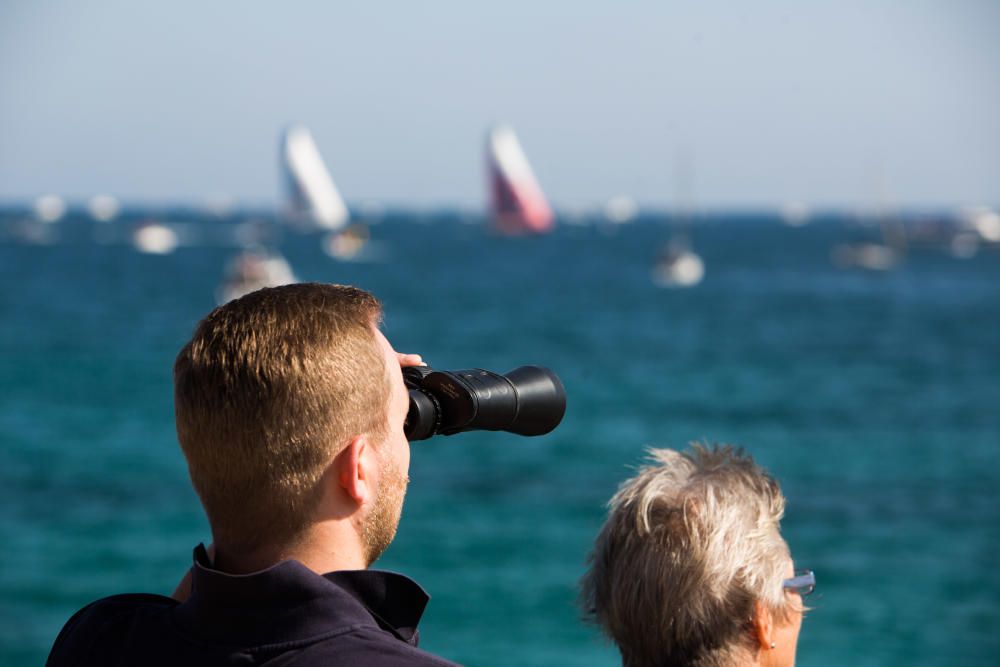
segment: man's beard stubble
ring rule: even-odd
[[[376,498],[368,515],[364,520],[362,531],[362,538],[365,550],[366,562],[368,566],[375,562],[390,545],[396,534],[400,519],[405,495],[409,479],[403,476],[386,455],[380,463],[380,475],[381,481]]]

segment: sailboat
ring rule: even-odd
[[[287,190],[287,216],[290,221],[302,227],[335,230],[345,227],[350,217],[349,212],[329,173],[309,130],[302,126],[291,126],[283,135],[281,149],[281,168]]]
[[[848,244],[839,244],[831,251],[831,258],[836,266],[843,269],[861,269],[876,272],[888,271],[896,267],[901,258],[901,253],[894,248],[884,243],[868,242]]]
[[[873,241],[837,244],[831,251],[831,259],[836,266],[842,269],[858,269],[875,272],[886,272],[895,268],[904,260],[907,250],[907,240],[905,228],[900,220],[885,213],[877,213],[876,218],[881,234],[881,242]]]
[[[285,133],[282,143],[282,171],[287,190],[287,214],[290,221],[299,226],[308,229],[320,229],[329,231],[321,242],[322,249],[333,258],[346,260],[355,258],[364,248],[369,238],[368,227],[361,222],[348,225],[351,215],[330,174],[308,129],[301,126],[292,126]]]
[[[873,272],[887,272],[896,268],[905,258],[908,248],[907,231],[900,216],[891,210],[888,204],[886,177],[883,167],[880,163],[875,163],[871,176],[874,205],[870,211],[862,215],[861,220],[865,224],[878,227],[881,236],[880,240],[836,244],[831,251],[831,261],[839,268],[847,270],[856,269]]]
[[[512,235],[549,232],[554,225],[554,214],[539,185],[525,153],[513,129],[503,124],[492,129],[488,134],[486,147],[489,199],[489,211],[495,228],[502,233]]]
[[[675,184],[677,209],[669,240],[659,253],[652,270],[652,281],[658,286],[668,288],[681,288],[692,287],[700,283],[704,278],[705,270],[703,259],[692,249],[691,234],[694,208],[691,195],[694,169],[690,159],[683,155],[678,157],[675,168]]]
[[[686,237],[674,236],[663,249],[654,266],[652,276],[654,283],[661,287],[690,287],[699,284],[704,276],[705,271],[703,262],[699,255],[692,251]]]

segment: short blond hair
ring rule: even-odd
[[[200,322],[192,338],[179,353],[174,365],[175,415],[178,439],[189,466],[190,476],[211,524],[214,540],[233,550],[251,550],[262,545],[293,542],[304,530],[319,499],[319,480],[332,458],[352,436],[366,432],[381,440],[387,431],[387,410],[390,388],[383,355],[375,335],[381,316],[381,305],[373,295],[354,287],[314,283],[303,283],[259,290],[217,308]]]
[[[596,539],[588,569],[581,582],[581,600],[586,616],[597,622],[620,649],[624,664],[630,667],[664,665],[715,667],[738,664],[753,647],[751,624],[756,600],[762,602],[783,622],[790,612],[783,587],[790,552],[778,529],[786,502],[776,481],[739,448],[696,445],[687,453],[658,448],[649,451],[652,464],[641,468],[636,476],[624,482],[609,503],[608,519]]]

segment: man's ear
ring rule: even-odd
[[[767,606],[759,600],[754,603],[754,615],[752,621],[752,625],[754,637],[758,643],[760,650],[765,651],[774,648],[773,639],[773,617],[771,612]]]
[[[337,457],[336,461],[338,482],[349,498],[353,499],[359,506],[368,501],[373,490],[373,477],[372,456],[374,451],[369,443],[366,435],[362,434],[353,437]]]

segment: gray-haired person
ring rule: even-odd
[[[651,450],[651,463],[622,485],[609,504],[609,516],[596,539],[587,572],[581,582],[581,599],[585,612],[618,645],[625,667],[677,666],[724,667],[793,665],[804,608],[802,597],[812,592],[816,581],[812,572],[795,572],[788,546],[778,530],[786,502],[776,481],[742,451],[728,446],[696,446],[684,453],[666,449]]]

